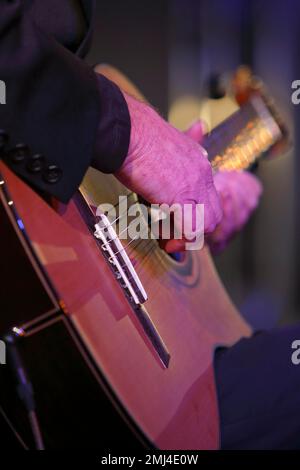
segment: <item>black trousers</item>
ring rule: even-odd
[[[292,349],[292,343],[296,340],[300,340],[300,323],[289,327],[277,328],[267,331],[258,332],[248,339],[242,339],[230,348],[218,348],[215,354],[215,373],[221,425],[221,449],[240,449],[300,449],[300,365],[293,364],[292,355],[297,353],[297,349]]]

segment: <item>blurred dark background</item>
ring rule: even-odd
[[[111,0],[107,2],[98,0],[96,30],[92,49],[88,59],[91,64],[102,62],[111,64],[119,68],[135,82],[149,100],[166,118],[176,101],[188,95],[197,106],[205,97],[207,80],[212,73],[231,74],[239,64],[249,64],[255,73],[263,79],[280,108],[293,134],[294,146],[289,153],[275,160],[261,162],[256,172],[264,187],[264,194],[259,208],[244,231],[230,245],[224,253],[216,258],[217,267],[232,299],[251,324],[257,328],[273,326],[278,323],[296,321],[299,317],[299,302],[298,284],[300,272],[298,240],[300,207],[298,193],[299,156],[297,151],[300,132],[300,109],[291,103],[291,82],[300,78],[299,29],[300,23],[300,3],[295,0],[264,2],[256,0],[165,0],[156,1],[144,0]]]

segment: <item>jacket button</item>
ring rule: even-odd
[[[23,162],[25,158],[29,155],[29,148],[26,144],[20,143],[21,144],[17,144],[14,148],[9,151],[9,155],[12,162],[15,163],[19,163]]]
[[[2,151],[5,147],[7,144],[9,140],[9,136],[8,135],[4,130],[0,129],[0,151]]]
[[[31,156],[27,163],[26,167],[27,169],[30,173],[38,173],[42,170],[44,162],[44,158],[43,155],[39,154],[34,154],[36,155]]]
[[[43,177],[46,182],[52,184],[57,183],[60,179],[62,175],[62,171],[58,166],[53,164],[54,165],[48,165],[43,174]]]

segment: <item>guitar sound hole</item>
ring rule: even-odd
[[[174,253],[169,253],[167,254],[171,257],[170,258],[179,263],[183,262],[184,261],[186,256],[185,252],[178,252]]]

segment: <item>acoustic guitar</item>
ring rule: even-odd
[[[3,337],[9,332],[13,339],[34,393],[35,406],[46,449],[98,447],[102,449],[125,445],[129,448],[152,447],[163,449],[217,449],[219,445],[219,426],[213,367],[214,349],[219,345],[231,345],[241,338],[251,334],[251,329],[237,311],[224,289],[214,267],[208,248],[196,251],[188,251],[175,259],[161,249],[156,239],[121,241],[113,229],[109,213],[95,212],[102,203],[117,205],[119,195],[126,195],[129,207],[139,201],[138,196],[125,188],[112,176],[89,169],[78,192],[67,206],[59,203],[50,205],[15,175],[4,163],[0,161],[1,299],[0,331]],[[283,137],[280,122],[259,92],[255,92],[237,112],[205,137],[204,143],[215,170],[246,168]],[[34,446],[24,407],[16,391],[16,379],[10,372],[9,360],[7,366],[0,366],[1,381],[0,394],[1,409],[27,448]],[[100,71],[142,99],[135,87],[113,68],[103,66]]]

